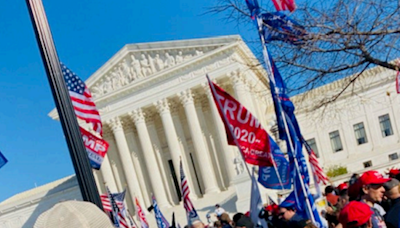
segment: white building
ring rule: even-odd
[[[134,213],[133,198],[137,196],[144,209],[151,204],[151,192],[155,195],[162,210],[168,219],[174,211],[182,225],[185,221],[183,208],[180,204],[179,177],[179,161],[182,160],[195,206],[204,221],[204,214],[214,210],[214,203],[220,203],[231,212],[236,212],[235,203],[243,209],[243,200],[248,191],[240,182],[247,179],[244,174],[239,175],[242,171],[240,163],[233,164],[238,153],[235,148],[227,145],[225,131],[212,99],[206,80],[206,74],[239,100],[256,116],[268,131],[274,115],[272,101],[269,94],[266,74],[248,47],[238,35],[212,38],[136,44],[126,45],[85,82],[91,90],[101,114],[104,127],[104,137],[111,145],[100,171],[94,172],[100,194],[105,192],[104,182],[115,193],[127,188],[127,207]],[[372,167],[385,168],[392,165],[389,160],[398,159],[399,137],[399,121],[395,118],[399,112],[398,98],[394,91],[394,73],[380,68],[374,68],[364,73],[354,90],[357,94],[346,93],[322,114],[322,109],[309,110],[313,101],[322,96],[337,91],[346,79],[318,88],[303,96],[307,96],[304,102],[296,102],[298,119],[304,136],[319,154],[322,165],[326,167],[336,164],[346,165],[350,172],[362,171],[371,162]],[[14,196],[0,204],[0,224],[8,224],[8,227],[21,227],[10,222],[10,211],[26,224],[39,214],[18,209],[15,205]],[[44,204],[46,198],[36,198],[35,205],[50,207],[51,203]],[[49,115],[57,120],[57,114],[54,109]],[[22,205],[30,199],[24,198],[16,204]],[[147,216],[153,224],[153,216]],[[243,189],[239,193],[235,187]],[[292,100],[300,100],[299,96]]]

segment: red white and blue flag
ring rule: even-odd
[[[158,205],[154,195],[152,195],[153,207],[158,228],[169,228],[170,226],[169,222],[167,221],[160,210],[159,206]]]
[[[125,207],[123,202],[125,195],[125,191],[121,193],[111,194],[111,193],[106,185],[107,192],[106,194],[102,194],[100,195],[103,206],[104,212],[105,210],[109,214],[112,221],[116,227],[120,227],[129,228],[129,226],[126,220],[126,210],[125,213],[125,217],[124,214]]]
[[[89,160],[92,168],[99,170],[103,161],[109,146],[109,145],[106,141],[95,136],[89,132],[84,129],[80,127],[80,129],[85,147],[88,154]]]
[[[184,173],[182,162],[181,160],[180,162],[180,166],[181,184],[181,191],[182,195],[183,205],[186,211],[188,222],[189,226],[190,225],[195,221],[200,221],[200,219],[189,197],[190,191],[186,177]]]
[[[141,228],[149,228],[149,225],[144,214],[138,199],[136,197],[135,199],[136,209],[137,215],[139,219],[141,226]]]
[[[295,0],[272,0],[275,7],[277,11],[281,11],[290,10],[288,11],[292,12],[296,9],[296,5],[294,1]]]
[[[77,117],[93,125],[93,129],[97,132],[102,136],[103,131],[102,128],[102,124],[101,120],[100,115],[93,100],[90,92],[83,81],[73,72],[69,69],[62,63],[60,63],[65,82],[69,91],[69,94]]]
[[[325,174],[317,159],[317,157],[315,153],[309,145],[306,140],[302,139],[304,145],[308,153],[309,157],[309,162],[314,173],[314,177],[315,177],[317,183],[321,183],[322,182],[325,186],[329,181],[329,180],[327,176]]]

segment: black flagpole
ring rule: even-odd
[[[84,146],[78,123],[74,111],[62,73],[59,60],[45,12],[41,0],[26,0],[31,19],[42,58],[48,78],[51,89],[60,119],[71,157],[84,202],[85,201],[91,202],[97,205],[101,209],[103,209],[100,197],[96,185],[86,150]]]

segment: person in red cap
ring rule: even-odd
[[[397,178],[398,175],[399,177],[400,171],[399,169],[392,168],[392,170],[391,168],[388,174],[390,178]]]
[[[370,208],[370,206],[364,203],[357,201],[352,201],[344,207],[341,211],[339,217],[339,222],[342,224],[343,228],[373,228],[372,219],[373,212]]]
[[[358,185],[360,188],[360,193],[359,191],[361,201],[365,203],[370,206],[370,208],[373,212],[371,217],[373,228],[387,228],[383,218],[381,214],[374,206],[378,203],[382,201],[385,191],[383,184],[391,180],[388,178],[384,178],[378,171],[371,170],[362,174],[358,181]]]

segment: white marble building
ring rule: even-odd
[[[235,186],[242,186],[239,180],[247,179],[242,175],[236,175],[242,172],[241,163],[236,159],[238,155],[235,148],[227,145],[225,133],[206,82],[205,74],[232,94],[256,116],[269,132],[274,113],[272,101],[269,94],[265,70],[260,67],[254,55],[239,36],[225,36],[213,38],[134,44],[126,45],[88,79],[86,83],[92,92],[101,115],[104,127],[104,137],[111,145],[100,171],[94,172],[100,194],[105,192],[104,182],[114,193],[127,188],[127,205],[133,214],[134,208],[132,198],[137,196],[144,208],[150,205],[150,198],[152,192],[168,219],[174,210],[184,221],[183,207],[179,203],[179,161],[182,160],[191,191],[191,196],[197,209],[201,211],[201,216],[212,210],[215,203],[225,203],[232,213],[237,209],[232,201],[243,202],[235,193]],[[399,151],[399,101],[394,89],[394,72],[378,68],[374,68],[364,73],[353,89],[353,93],[347,92],[336,102],[322,113],[322,109],[312,110],[311,105],[322,96],[337,92],[348,79],[340,80],[294,98],[297,108],[297,115],[304,136],[316,150],[324,167],[339,164],[346,166],[350,172],[360,172],[368,165],[382,169],[395,164]],[[0,224],[9,221],[10,209],[16,215],[24,213],[7,200],[0,204]],[[57,119],[57,114],[54,109],[50,114],[53,119]],[[28,212],[28,219],[37,216]],[[44,202],[46,198],[38,198],[39,202]],[[19,202],[22,206],[28,199]]]

